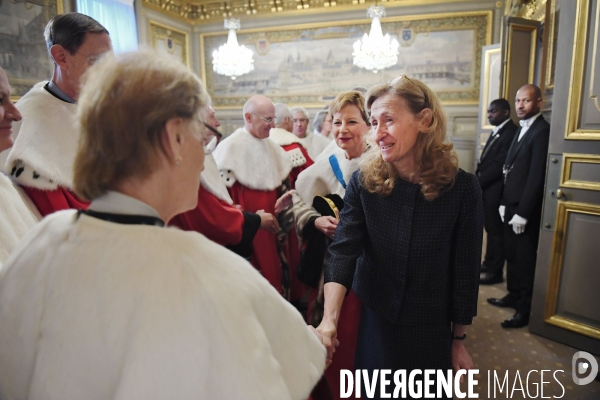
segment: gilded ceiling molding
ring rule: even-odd
[[[361,0],[234,0],[226,1],[204,0],[142,0],[143,6],[192,25],[196,25],[218,21],[223,18],[256,16],[261,17],[288,15],[306,15],[312,13],[336,12],[360,9],[366,9],[366,5],[373,1]],[[464,2],[471,2],[475,0],[379,0],[389,8],[393,7],[442,4]]]

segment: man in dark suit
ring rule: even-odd
[[[542,101],[540,89],[536,85],[528,84],[520,88],[516,96],[515,104],[521,127],[515,136],[510,148],[503,168],[505,177],[503,195],[499,212],[504,223],[504,235],[507,264],[507,287],[509,294],[501,299],[489,298],[488,302],[494,306],[515,308],[516,312],[512,317],[501,324],[505,328],[518,328],[528,325],[533,287],[542,208],[546,165],[549,141],[549,125],[540,113]]]
[[[490,103],[487,116],[490,124],[494,126],[493,130],[483,150],[478,164],[476,173],[482,190],[483,198],[484,224],[487,235],[487,242],[485,256],[479,283],[487,285],[503,282],[503,269],[505,261],[503,223],[498,212],[501,202],[504,176],[502,170],[508,151],[518,128],[510,118],[510,103],[505,99],[496,99]]]

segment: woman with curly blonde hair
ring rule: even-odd
[[[337,329],[340,312],[346,293],[351,287],[362,303],[354,368],[369,371],[369,377],[378,369],[405,370],[407,375],[414,370],[434,369],[443,371],[473,368],[472,361],[464,346],[465,330],[476,314],[483,224],[481,192],[476,177],[458,168],[457,159],[451,144],[445,143],[446,119],[436,96],[424,83],[403,75],[388,83],[371,87],[366,96],[370,116],[372,145],[347,187],[342,211],[324,276],[325,307],[323,320],[318,329],[330,354],[337,343]],[[374,395],[385,397],[378,384]],[[428,381],[417,375],[421,385],[428,385]],[[445,398],[452,398],[452,393],[447,390]],[[438,388],[427,388],[432,393]]]

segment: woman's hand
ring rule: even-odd
[[[461,368],[468,371],[474,367],[473,362],[464,345],[462,340],[453,340],[452,349],[452,364],[455,375]],[[464,375],[459,379],[462,384],[464,380]]]
[[[277,200],[275,205],[274,214],[277,215],[284,210],[289,207],[292,206],[292,196],[295,192],[295,190],[290,190],[284,194]]]
[[[323,319],[320,325],[316,329],[315,331],[317,335],[321,340],[327,351],[326,368],[332,363],[333,355],[335,352],[335,348],[339,346],[339,342],[337,338],[337,328],[335,324],[327,319]]]
[[[267,213],[263,210],[259,210],[255,213],[260,216],[261,220],[260,228],[268,231],[273,234],[277,234],[280,229],[279,224],[276,218],[271,214]]]
[[[314,223],[316,228],[330,238],[333,239],[338,224],[338,220],[336,218],[329,216],[321,216],[316,219]]]

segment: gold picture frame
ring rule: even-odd
[[[227,37],[227,31],[200,34],[201,75],[217,109],[239,109],[251,94],[261,93],[267,95],[275,102],[313,107],[320,107],[334,99],[338,93],[359,85],[368,87],[374,84],[369,81],[374,74],[365,70],[358,70],[352,64],[352,43],[370,31],[370,20],[363,19],[241,30],[237,32],[238,42],[254,51],[255,70],[246,76],[238,77],[235,81],[215,74],[212,68],[212,52],[225,42]],[[454,40],[456,52],[447,51],[443,54],[454,53],[452,61],[456,63],[456,73],[446,89],[441,85],[433,87],[443,104],[475,105],[479,103],[481,54],[481,48],[491,43],[492,35],[492,10],[382,18],[383,32],[398,36],[410,32],[420,37],[419,46],[427,48],[427,44],[438,43],[440,35],[447,40]],[[417,77],[426,76],[420,69],[421,65],[410,65],[401,57],[405,48],[401,46],[398,70],[381,70],[378,76],[382,83],[403,73]],[[269,43],[268,59],[261,60],[255,46],[261,39]],[[330,78],[320,72],[339,63],[339,68]],[[332,89],[331,81],[336,80],[340,87]],[[420,60],[422,57],[411,57],[410,60]],[[353,76],[344,84],[346,76]],[[420,78],[428,84],[427,78]]]
[[[149,32],[149,41],[152,48],[162,51],[177,59],[190,68],[190,60],[189,37],[188,32],[158,22],[153,20],[148,20]]]
[[[26,93],[37,83],[44,80],[48,80],[52,77],[53,69],[53,63],[48,53],[43,35],[45,27],[53,17],[64,12],[63,0],[45,0],[41,2],[17,1],[3,1],[0,13],[11,17],[6,20],[14,25],[4,27],[9,33],[4,33],[8,38],[0,50],[0,65],[6,73],[12,92],[11,99],[15,102]]]
[[[583,100],[593,100],[596,110],[600,113],[600,93],[594,93],[594,86],[599,86],[593,82],[599,77],[594,74],[597,57],[600,52],[599,47],[600,7],[596,6],[596,15],[589,18],[589,1],[583,0],[577,0],[577,8],[575,20],[575,36],[569,89],[567,118],[565,140],[600,140],[600,129],[581,128]],[[589,19],[595,22],[594,33],[588,35]],[[586,81],[586,65],[591,69],[590,79]],[[593,41],[592,52],[587,51],[590,37]]]
[[[481,81],[482,99],[479,105],[479,110],[481,118],[481,124],[480,129],[486,131],[490,131],[494,128],[489,122],[487,118],[487,110],[490,103],[494,100],[500,98],[500,79],[502,67],[501,62],[501,47],[498,45],[497,47],[492,49],[486,48],[483,52],[482,57],[484,76]]]
[[[554,89],[556,58],[556,50],[558,35],[558,24],[560,12],[560,0],[547,0],[546,5],[546,15],[543,39],[543,46],[542,81],[543,85],[542,90]]]
[[[600,339],[600,328],[588,324],[557,313],[559,298],[559,293],[561,284],[565,254],[566,241],[568,240],[567,230],[570,216],[576,213],[596,216],[600,216],[600,206],[598,205],[564,201],[559,201],[557,212],[554,237],[552,247],[552,262],[550,268],[544,319],[546,323],[596,339]]]

